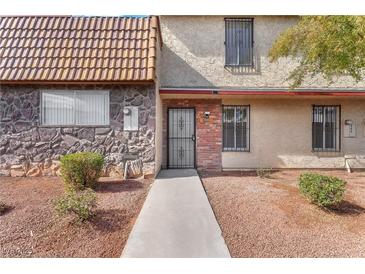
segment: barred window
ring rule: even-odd
[[[223,125],[223,151],[249,151],[249,106],[223,106],[223,115],[222,119]]]
[[[226,18],[225,21],[225,62],[226,66],[253,66],[253,19],[244,18]]]
[[[340,151],[340,106],[320,106],[316,105],[313,106],[312,129],[312,147],[313,151]]]

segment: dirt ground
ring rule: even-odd
[[[18,178],[0,177],[0,199],[11,207],[0,218],[0,257],[120,257],[123,248],[136,218],[143,204],[152,180],[103,181],[97,185],[97,203],[96,214],[91,220],[81,224],[73,221],[69,218],[58,218],[54,210],[53,201],[63,193],[63,185],[60,179],[55,177],[27,178]]]
[[[232,257],[365,257],[365,172],[357,172],[349,174],[344,171],[313,171],[321,174],[337,176],[346,180],[348,184],[345,196],[345,200],[338,210],[326,211],[308,202],[298,191],[298,177],[304,171],[291,170],[273,172],[269,178],[258,178],[255,172],[247,173],[213,173],[201,174],[207,194],[221,228]]]

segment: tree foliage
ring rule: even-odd
[[[297,23],[282,33],[275,42],[269,53],[269,58],[271,62],[277,61],[281,57],[300,57],[300,63],[290,74],[288,79],[292,81],[291,86],[295,88],[300,86],[306,76],[314,76],[319,74],[323,76],[331,83],[335,77],[343,75],[350,75],[357,81],[362,80],[363,71],[365,64],[365,16],[302,16]]]

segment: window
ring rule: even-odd
[[[67,126],[100,126],[109,124],[109,91],[101,90],[54,90],[50,91],[43,91],[41,97],[41,116],[42,125]]]
[[[313,106],[312,129],[312,147],[313,151],[340,151],[340,106],[318,106]]]
[[[249,106],[223,106],[223,120],[222,118],[223,126],[223,151],[249,151]]]
[[[236,18],[234,19],[225,19],[225,58],[226,66],[253,66],[253,19],[242,19]]]

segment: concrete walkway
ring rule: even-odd
[[[230,257],[228,249],[221,234],[220,228],[216,220],[196,170],[191,169],[181,170],[162,170],[155,181],[149,193],[138,218],[133,228],[122,254],[122,257],[173,257],[177,258],[210,257]]]

